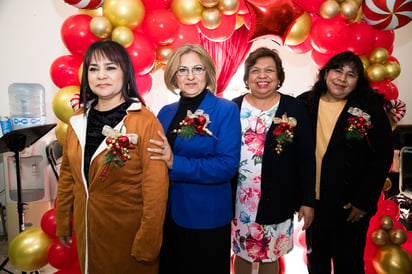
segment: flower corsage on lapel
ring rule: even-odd
[[[348,118],[349,125],[346,128],[347,132],[346,133],[346,139],[349,140],[353,139],[356,140],[360,141],[361,140],[365,137],[367,138],[367,130],[373,127],[371,124],[371,118],[369,114],[356,107],[350,107],[347,111],[355,117],[353,117]]]
[[[273,135],[277,143],[275,149],[278,155],[282,152],[286,144],[287,143],[291,143],[293,142],[294,134],[294,128],[295,128],[297,124],[297,120],[293,117],[287,117],[287,113],[284,113],[281,118],[277,117],[272,118],[273,121],[275,125],[277,125],[273,131]]]
[[[184,139],[190,139],[196,134],[203,136],[208,135],[217,139],[213,134],[207,127],[211,122],[208,115],[202,110],[198,109],[193,113],[189,110],[187,110],[187,115],[184,120],[179,123],[180,127],[179,129],[174,129],[173,132],[178,134]]]
[[[137,134],[125,134],[121,133],[122,129],[126,130],[125,125],[122,126],[120,131],[114,129],[109,126],[105,125],[102,131],[102,135],[106,136],[107,152],[104,156],[103,161],[104,166],[102,171],[99,176],[99,177],[103,182],[110,173],[111,169],[114,167],[122,167],[126,161],[131,159],[131,156],[129,154],[129,149],[132,149],[137,143],[138,138]]]

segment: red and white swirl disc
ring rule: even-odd
[[[393,30],[401,27],[409,23],[412,19],[412,0],[364,0],[362,7],[362,17],[368,24],[377,29],[384,30]]]
[[[390,105],[390,109],[391,117],[394,122],[398,122],[405,116],[406,110],[406,104],[402,101],[398,99],[393,99],[389,101]]]
[[[93,9],[101,7],[103,4],[104,0],[64,0],[64,2],[77,8],[82,9]]]
[[[80,105],[80,95],[79,93],[75,93],[72,97],[70,101],[70,103],[72,107],[73,110],[76,111],[79,109]]]

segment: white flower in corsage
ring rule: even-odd
[[[103,159],[103,169],[99,176],[102,181],[106,179],[110,172],[113,167],[122,167],[126,161],[131,159],[131,156],[129,154],[129,149],[133,149],[137,142],[138,137],[137,134],[125,134],[121,133],[122,129],[126,127],[122,126],[120,131],[114,129],[109,126],[105,125],[102,131],[102,135],[106,136],[107,152]]]
[[[297,124],[297,120],[293,117],[287,117],[287,113],[284,113],[281,118],[277,117],[272,118],[273,121],[275,125],[277,125],[273,131],[273,134],[277,143],[276,148],[275,146],[275,151],[279,154],[282,152],[287,142],[288,143],[292,143],[293,141],[294,133],[293,131]]]

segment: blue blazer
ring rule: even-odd
[[[193,229],[210,229],[219,227],[229,224],[233,217],[232,212],[232,200],[230,180],[238,170],[240,157],[241,128],[239,111],[236,105],[231,101],[217,97],[208,91],[198,109],[209,115],[211,122],[208,127],[216,138],[207,135],[203,136],[195,135],[189,140],[177,136],[173,146],[174,160],[173,167],[168,174],[171,182],[169,190],[169,213],[178,226]],[[158,118],[167,132],[170,124],[175,116],[179,106],[179,101],[165,106],[159,111]]]

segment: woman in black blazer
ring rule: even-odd
[[[381,193],[393,159],[392,130],[384,109],[384,101],[381,95],[374,92],[364,75],[364,67],[358,56],[351,52],[343,52],[333,57],[320,71],[317,81],[311,90],[297,97],[307,106],[312,118],[316,143],[316,159],[317,163],[316,184],[316,197],[315,218],[313,223],[306,233],[308,264],[309,273],[331,273],[331,258],[333,261],[334,273],[364,273],[364,265],[363,258],[367,232],[370,218],[376,213],[378,199]]]

